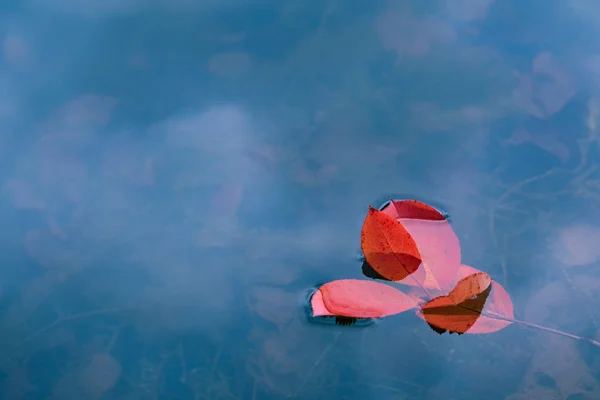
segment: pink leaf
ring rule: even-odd
[[[414,200],[406,200],[398,201],[394,200],[381,211],[398,219],[415,241],[421,257],[422,262],[419,268],[412,274],[397,282],[412,286],[419,286],[429,289],[448,291],[457,281],[456,277],[461,264],[461,252],[459,240],[448,220],[436,209],[424,203]]]
[[[417,307],[415,300],[394,287],[374,281],[351,279],[345,279],[329,282],[321,286],[312,297],[311,304],[314,316],[336,316],[360,318],[378,318],[395,314]]]

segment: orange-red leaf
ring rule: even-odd
[[[433,207],[417,200],[391,200],[381,211],[397,219],[404,218],[430,220],[445,220],[446,218],[442,213]]]
[[[391,280],[400,280],[415,272],[421,263],[420,253],[414,240],[402,224],[392,217],[370,206],[361,231],[361,247],[366,260],[375,271],[384,277]]]
[[[413,299],[394,287],[381,283],[372,281],[352,279],[345,279],[329,282],[321,286],[311,298],[311,306],[314,316],[336,316],[360,318],[378,318],[395,314],[417,307],[417,303]]]
[[[493,314],[505,318],[514,319],[514,307],[511,298],[504,288],[497,282],[492,279],[492,290],[490,295],[486,302],[481,315],[467,333],[472,334],[480,334],[496,332],[508,326],[512,322],[493,318]],[[482,272],[477,269],[466,265],[462,265],[459,271],[459,275],[460,279]]]
[[[440,296],[433,299],[421,307],[421,313],[430,326],[438,333],[442,333],[446,331],[453,332],[461,334],[467,332],[476,322],[480,316],[492,288],[492,279],[487,273],[479,272],[475,274],[470,275],[459,281],[455,288],[447,296]]]

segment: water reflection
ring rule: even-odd
[[[598,340],[599,190],[597,118],[598,56],[595,46],[597,6],[589,2],[445,1],[432,2],[340,1],[110,1],[27,0],[0,4],[0,86],[1,233],[0,388],[4,399],[221,399],[336,398],[359,399],[600,399],[599,351],[589,344],[513,325],[490,335],[438,335],[414,315],[402,314],[362,328],[309,323],[305,308],[305,293],[332,279],[363,277],[357,255],[362,222],[370,204],[376,207],[399,192],[444,208],[461,243],[461,261],[487,272],[510,292],[518,318]]]

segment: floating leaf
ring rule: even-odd
[[[394,287],[381,283],[365,280],[346,279],[329,282],[321,286],[311,298],[311,306],[314,316],[333,316],[357,318],[378,318],[400,313],[418,307],[415,300]]]
[[[311,309],[314,317],[323,316],[336,316],[336,324],[349,325],[355,323],[357,319],[364,321],[395,314],[418,307],[417,315],[426,321],[433,330],[441,334],[445,332],[478,334],[498,331],[512,323],[587,342],[600,348],[600,342],[536,324],[514,319],[514,308],[509,295],[500,284],[492,280],[488,274],[469,266],[460,264],[460,244],[445,216],[432,207],[420,202],[411,200],[392,201],[379,210],[370,207],[361,232],[361,245],[365,258],[362,269],[364,275],[375,279],[396,280],[412,286],[406,294],[388,285],[371,281],[349,279],[330,282],[320,287],[311,298]],[[458,281],[455,286],[447,295],[440,295],[427,302],[432,295],[442,293]]]
[[[444,220],[400,219],[399,221],[410,234],[416,244],[423,263],[413,276],[399,281],[399,283],[413,286],[417,284],[427,289],[433,289],[447,291],[456,284],[458,272],[461,264],[461,254],[460,243],[456,234],[448,221]]]
[[[321,291],[317,290],[312,296],[310,300],[312,312],[314,317],[321,316],[334,316],[335,314],[329,311],[324,304],[323,295]]]
[[[380,210],[396,219],[407,218],[412,219],[435,220],[446,220],[446,216],[433,207],[417,200],[392,200]]]
[[[392,200],[383,206],[381,212],[396,218],[413,239],[416,244],[422,264],[412,273],[400,279],[395,279],[398,283],[430,289],[444,291],[454,286],[457,281],[457,274],[461,264],[461,252],[458,238],[446,217],[439,211],[433,207],[415,200]],[[366,261],[362,267],[362,271],[365,276],[375,279],[392,280],[389,276],[381,273]]]
[[[448,295],[436,297],[421,307],[421,312],[428,323],[435,331],[441,334],[446,331],[462,334],[468,331],[475,323],[480,316],[492,288],[492,282],[491,278],[487,273],[479,272],[460,280],[456,286]]]
[[[514,319],[514,307],[511,298],[504,288],[496,281],[492,280],[491,285],[492,289],[483,309],[482,314],[471,328],[466,332],[470,334],[480,334],[496,332],[510,325],[513,322],[493,318],[493,314],[508,319]],[[458,276],[462,279],[475,274],[482,272],[478,269],[465,265],[461,265]]]
[[[379,274],[390,280],[400,280],[415,272],[421,263],[420,255],[415,242],[404,226],[392,217],[370,206],[361,231],[361,248],[369,265]]]
[[[502,319],[494,318],[495,315],[501,318],[510,319],[514,319],[514,307],[511,298],[503,287],[497,282],[492,279],[491,286],[491,292],[486,301],[480,316],[472,327],[465,333],[472,334],[482,334],[496,332],[513,323]],[[482,271],[467,265],[461,265],[458,274],[459,279],[482,272]],[[423,298],[427,295],[421,288],[415,288],[406,293],[411,296],[418,297],[417,301],[424,302]],[[423,313],[419,312],[417,314],[421,319],[425,320]]]

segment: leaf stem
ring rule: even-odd
[[[481,314],[494,319],[515,323],[519,325],[552,333],[561,336],[567,337],[572,339],[584,341],[589,343],[597,347],[600,347],[600,342],[592,339],[583,337],[562,331],[555,329],[532,323],[520,320],[518,320],[502,316],[498,314],[491,312],[482,312]]]

